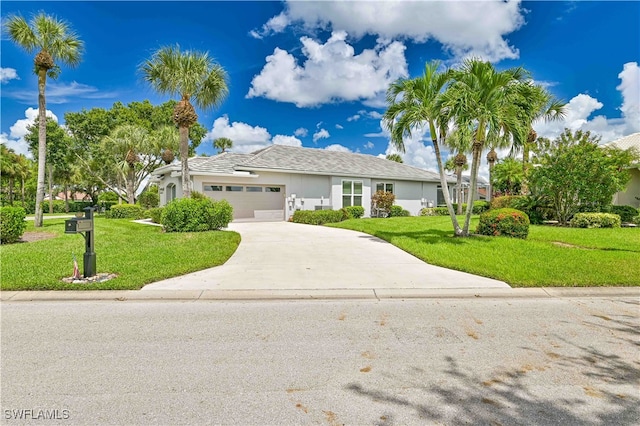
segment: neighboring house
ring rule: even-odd
[[[269,219],[286,220],[297,210],[338,209],[348,206],[362,206],[365,210],[365,216],[371,216],[371,197],[378,190],[382,189],[395,193],[396,203],[414,215],[418,215],[422,207],[436,205],[442,197],[439,176],[435,173],[385,159],[367,155],[279,145],[272,145],[249,154],[222,153],[211,157],[193,157],[188,160],[194,190],[202,193],[213,199],[226,199],[233,205],[235,219]],[[153,181],[159,185],[161,206],[182,195],[180,164],[176,162],[159,168],[153,172]],[[455,184],[455,179],[449,179],[451,189]]]
[[[630,168],[631,178],[627,186],[625,191],[616,193],[613,200],[613,205],[629,205],[637,208],[640,207],[640,162],[636,161]],[[635,133],[609,143],[605,145],[623,150],[634,148],[640,154],[640,131],[639,133]]]

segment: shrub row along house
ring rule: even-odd
[[[280,145],[273,145],[249,154],[239,154],[226,152],[210,157],[196,157],[189,159],[189,168],[194,190],[202,193],[215,200],[226,199],[234,207],[234,219],[275,220],[286,220],[297,210],[338,209],[349,206],[362,206],[365,210],[365,216],[372,216],[371,196],[378,190],[392,192],[396,198],[396,203],[414,215],[418,215],[421,208],[443,203],[439,176],[435,173],[392,161],[368,155]],[[153,179],[159,186],[161,206],[182,196],[180,164],[170,164],[159,168],[153,172]],[[450,189],[455,185],[455,178],[449,178]]]

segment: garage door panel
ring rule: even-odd
[[[204,185],[205,194],[215,200],[220,200],[225,199],[233,206],[235,219],[242,218],[254,218],[254,211],[259,210],[282,210],[284,219],[284,187],[273,185],[246,185],[217,183]],[[211,191],[212,187],[219,189],[223,191]],[[242,187],[242,191],[236,190]],[[280,192],[276,192],[278,188]]]

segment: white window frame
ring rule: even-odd
[[[376,182],[376,193],[378,190],[378,186],[381,185],[384,187],[383,191],[392,193],[393,195],[394,193],[395,184],[392,182]],[[387,191],[387,186],[390,185],[391,187],[391,191]]]
[[[342,207],[347,207],[344,202],[344,197],[350,197],[350,204],[347,206],[362,206],[362,204],[364,193],[364,181],[360,180],[343,179],[341,181]],[[345,194],[344,192],[344,182],[351,182],[351,194]],[[360,183],[361,187],[361,194],[355,194],[355,183]],[[355,197],[360,197],[359,204],[354,204]]]
[[[175,183],[171,183],[166,186],[166,203],[168,203],[176,199],[176,187]]]

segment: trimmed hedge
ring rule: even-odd
[[[406,217],[410,216],[410,212],[402,208],[402,207],[398,205],[394,205],[390,207],[389,217]]]
[[[486,211],[489,210],[490,206],[491,206],[489,202],[485,201],[477,200],[479,201],[474,201],[472,209],[472,214],[478,215],[481,214]],[[462,210],[464,215],[466,213],[467,203],[463,203],[462,206]],[[457,211],[457,203],[452,203],[454,211]]]
[[[526,239],[528,235],[530,222],[526,213],[515,209],[505,208],[500,209],[492,209],[480,215],[480,222],[475,232],[482,235],[497,236],[505,236]]]
[[[611,213],[576,213],[570,221],[569,223],[571,227],[578,228],[619,228],[621,225],[621,220],[619,215]]]
[[[320,225],[327,223],[333,223],[340,222],[349,218],[348,212],[346,208],[339,210],[299,210],[295,212],[292,218],[292,222],[305,224]]]
[[[349,214],[351,218],[357,219],[362,217],[364,214],[364,207],[360,206],[349,206],[344,208]]]
[[[69,212],[82,212],[84,208],[93,206],[95,204],[90,201],[73,201],[69,200]],[[53,213],[66,213],[65,200],[53,200]],[[49,205],[49,201],[45,200],[41,205],[42,210],[45,214],[50,212]]]
[[[420,214],[420,216],[445,216],[449,215],[449,213],[447,207],[435,207],[433,208],[425,208],[421,209]]]
[[[13,207],[7,206],[0,208],[0,241],[2,244],[13,243],[19,240],[25,231],[27,225],[25,221],[26,213],[22,207]]]
[[[233,207],[225,200],[215,201],[208,198],[181,198],[173,201],[163,208],[160,221],[167,232],[200,232],[219,229],[228,226],[228,224],[233,218]]]
[[[124,204],[118,205],[113,205],[106,216],[107,218],[116,219],[130,218],[131,219],[140,219],[144,218],[144,211],[140,205]]]
[[[639,215],[640,211],[634,207],[629,205],[625,205],[619,206],[614,204],[611,208],[611,213],[616,214],[620,216],[621,222],[626,223],[633,222],[633,218]]]
[[[138,196],[138,202],[144,210],[158,207],[160,201],[159,194],[155,192],[145,191]]]

